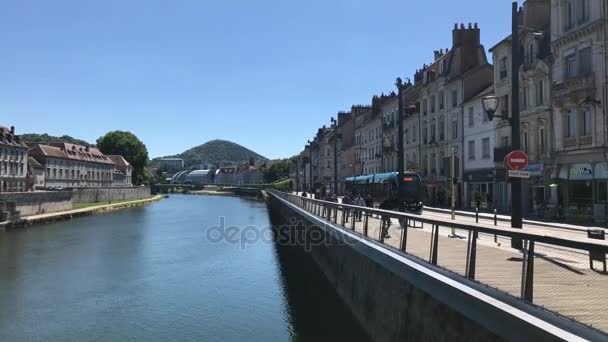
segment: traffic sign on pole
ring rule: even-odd
[[[521,170],[525,168],[528,164],[528,156],[522,151],[517,150],[511,152],[507,155],[505,159],[508,170]]]

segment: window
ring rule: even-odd
[[[579,71],[578,75],[585,76],[591,73],[591,67],[592,59],[591,46],[584,48],[579,51]]]
[[[509,136],[503,136],[502,139],[502,147],[509,147]]]
[[[574,10],[572,0],[568,0],[566,4],[565,13],[565,29],[568,30],[572,29],[574,26]]]
[[[454,116],[452,120],[451,131],[451,139],[454,140],[458,138],[458,120],[456,116]]]
[[[445,153],[444,151],[440,151],[439,156],[439,167],[440,171],[439,172],[440,176],[445,176]]]
[[[423,133],[423,143],[425,143],[426,144],[428,140],[428,130],[427,123],[424,124],[422,135]]]
[[[404,139],[406,144],[409,144],[409,129],[405,129],[404,134]]]
[[[428,110],[427,105],[428,107],[428,103],[427,99],[423,99],[422,103],[423,109],[423,114],[426,115]]]
[[[468,140],[468,159],[470,160],[474,160],[475,158],[475,142],[474,140],[470,140],[469,142]]]
[[[443,90],[439,92],[439,110],[443,110],[444,108],[444,101],[445,95],[444,97],[444,92]]]
[[[543,105],[544,103],[544,84],[543,80],[539,80],[536,87],[536,105]]]
[[[576,135],[576,113],[569,110],[566,116],[566,126],[565,124],[566,132],[566,137],[575,137]]]
[[[534,54],[534,43],[531,43],[528,48],[528,63],[533,65],[535,57]]]
[[[327,156],[329,157],[331,154],[330,148],[327,148]]]
[[[580,12],[579,23],[584,23],[588,21],[590,17],[590,15],[589,0],[580,0]]]
[[[428,155],[425,154],[423,158],[422,167],[423,165],[423,174],[426,176],[428,172]]]
[[[443,116],[442,115],[439,119],[439,140],[442,141],[445,139],[445,120]]]
[[[508,116],[509,112],[509,95],[505,95],[502,97],[501,104],[501,112],[502,116]]]
[[[544,150],[546,149],[545,144],[545,131],[544,127],[541,127],[539,130],[539,153],[541,154],[543,154],[547,151]]]
[[[431,120],[430,131],[430,140],[431,142],[435,142],[436,138],[436,124],[435,119],[433,119]]]
[[[528,144],[529,139],[528,135],[528,131],[524,131],[523,134],[522,141],[523,149],[525,153],[529,153]]]
[[[564,69],[565,75],[565,79],[570,79],[576,77],[576,56],[573,54],[570,55],[565,57],[565,64]]]
[[[331,166],[330,167],[330,162],[328,159],[327,164],[327,165],[328,170]]]
[[[453,107],[457,107],[458,105],[458,95],[456,90],[452,90],[451,94],[452,106]]]
[[[499,76],[500,80],[506,79],[508,75],[507,74],[507,57],[502,57],[499,62]]]
[[[582,117],[582,132],[582,136],[588,136],[592,135],[592,124],[591,111],[588,109],[584,109]]]
[[[435,112],[436,100],[436,98],[434,94],[432,97],[431,95],[430,102],[430,112],[433,113]]]
[[[486,159],[489,158],[490,158],[490,138],[488,137],[482,139],[482,158]]]
[[[528,105],[528,101],[527,97],[528,89],[525,85],[522,90],[522,99],[521,97],[522,105],[522,109],[526,109]]]
[[[474,109],[473,107],[469,107],[468,110],[468,127],[474,127]]]
[[[418,131],[417,126],[418,125],[414,124],[413,129],[412,141],[415,142],[417,141],[417,137]]]

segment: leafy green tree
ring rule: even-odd
[[[277,181],[283,179],[290,177],[290,172],[292,165],[291,159],[283,159],[273,163],[268,167],[263,170],[263,178],[266,183],[272,183]]]
[[[147,167],[148,159],[148,152],[145,144],[130,132],[120,131],[112,131],[97,140],[97,146],[102,153],[109,155],[122,155],[133,167],[133,179],[135,184],[142,184],[147,182],[148,178],[148,171]]]

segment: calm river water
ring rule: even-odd
[[[279,246],[272,241],[268,232],[256,242],[249,243],[254,231],[261,232],[269,227],[270,219],[264,203],[233,197],[173,196],[168,199],[143,207],[34,227],[25,230],[0,233],[0,341],[303,341],[366,341],[365,334],[309,257],[297,247]],[[209,229],[219,225],[220,217],[225,217],[225,226],[250,227],[246,245],[217,240],[217,229]]]

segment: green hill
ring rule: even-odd
[[[170,156],[184,159],[186,168],[197,167],[201,164],[222,165],[231,165],[237,163],[247,162],[251,156],[255,161],[256,165],[266,162],[268,159],[236,143],[224,140],[212,140],[201,145],[192,148],[178,155]]]
[[[41,143],[46,144],[56,142],[63,142],[76,144],[86,146],[95,146],[83,140],[77,139],[67,135],[60,136],[60,137],[48,135],[47,133],[43,134],[29,133],[27,134],[19,134],[22,140],[27,143]]]

